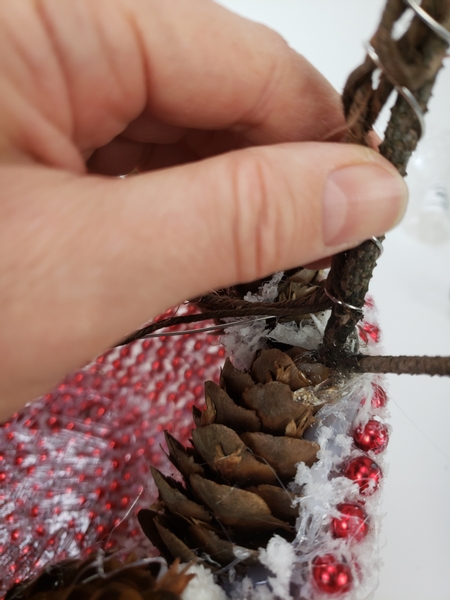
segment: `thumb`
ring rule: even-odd
[[[128,242],[134,249],[135,273],[144,272],[149,288],[144,291],[145,305],[152,303],[154,313],[209,290],[258,279],[276,271],[310,263],[356,245],[374,235],[381,235],[398,223],[406,209],[407,187],[396,169],[376,152],[360,146],[326,143],[292,143],[283,145],[245,149],[191,164],[127,179],[120,194],[115,187],[114,202],[127,209],[127,217],[121,224],[140,234]]]
[[[4,350],[0,370],[1,392],[14,403],[26,401],[43,392],[67,372],[85,362],[158,313],[183,300],[215,288],[259,278],[278,270],[305,264],[356,244],[372,235],[379,235],[397,223],[404,210],[407,192],[404,183],[393,167],[375,152],[361,147],[327,143],[293,143],[284,145],[246,149],[191,164],[117,180],[94,176],[80,176],[42,167],[17,166],[0,168],[4,201],[0,206],[0,226],[1,343]]]

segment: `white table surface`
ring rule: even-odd
[[[420,376],[388,376],[392,433],[387,458],[389,468],[384,484],[382,506],[386,514],[380,539],[383,566],[380,573],[380,583],[373,600],[450,600],[450,380]],[[370,289],[378,305],[383,333],[383,346],[386,354],[450,354],[450,241],[437,246],[423,243],[409,233],[403,224],[389,234]],[[265,23],[283,35],[293,47],[307,57],[331,82],[338,90],[342,90],[347,76],[364,56],[363,44],[375,31],[384,0],[220,0],[225,6],[249,18]],[[450,63],[437,82],[427,121],[428,130],[436,130],[442,125],[450,131]],[[450,173],[450,155],[439,158]]]

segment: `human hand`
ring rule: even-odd
[[[42,0],[20,2],[7,0],[0,5],[0,303],[1,326],[0,401],[2,418],[48,388],[66,373],[84,363],[148,319],[176,303],[215,288],[260,278],[270,273],[320,259],[393,227],[403,213],[406,197],[405,185],[392,167],[376,153],[365,148],[320,141],[345,127],[338,95],[324,79],[274,32],[237,16],[208,0]],[[109,177],[136,170],[142,174],[124,179]]]

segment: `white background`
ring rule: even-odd
[[[393,429],[387,457],[389,467],[383,491],[383,508],[386,514],[380,538],[383,565],[375,600],[450,600],[450,380],[424,377],[390,376],[387,381],[390,400],[391,422]],[[450,242],[437,246],[427,245],[411,235],[403,224],[386,239],[384,256],[380,259],[371,288],[380,312],[380,320],[384,334],[383,345],[386,354],[450,354]],[[221,0],[222,4],[234,11],[270,26],[282,34],[294,48],[305,56],[341,91],[347,76],[360,62],[364,55],[363,44],[375,31],[384,2],[380,0]],[[440,76],[427,118],[428,130],[436,132],[443,127],[450,131],[450,63]],[[450,159],[449,155],[437,157],[450,174]]]

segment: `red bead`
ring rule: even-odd
[[[196,385],[192,391],[196,398],[198,399],[202,397],[204,392],[204,386],[199,384],[200,385]]]
[[[360,334],[361,338],[365,341],[367,341],[367,336],[368,336],[376,343],[378,343],[380,339],[380,331],[377,325],[369,323],[364,323],[361,328],[360,330]],[[366,335],[362,334],[363,331]]]
[[[333,536],[337,538],[349,538],[358,542],[362,540],[367,534],[369,529],[368,522],[368,517],[365,511],[359,506],[355,504],[345,503],[337,505],[337,510],[339,510],[342,516],[333,518],[331,525]]]
[[[157,354],[159,358],[164,358],[167,354],[167,349],[165,346],[161,346],[157,351]]]
[[[173,369],[178,370],[182,364],[183,362],[182,358],[178,356],[175,356],[172,361],[172,365]]]
[[[152,364],[152,370],[158,372],[160,372],[163,368],[163,364],[161,361],[157,360],[154,360]]]
[[[389,440],[389,436],[387,428],[384,424],[371,418],[364,426],[359,426],[354,433],[354,441],[356,445],[363,450],[366,451],[370,450],[377,454],[385,450]]]
[[[371,405],[373,409],[381,408],[385,407],[387,402],[387,395],[385,391],[382,387],[377,384],[372,384],[373,391],[373,395],[371,401]]]
[[[368,332],[373,341],[377,343],[380,341],[380,332],[379,328],[375,325],[371,325],[370,329]]]
[[[374,306],[374,302],[372,298],[370,297],[366,297],[365,302],[365,306],[368,308],[373,308]]]
[[[131,349],[129,345],[126,345],[121,348],[119,353],[122,358],[127,357],[130,355]]]
[[[179,339],[175,341],[174,346],[175,351],[178,353],[182,351],[184,347],[185,342],[181,339]]]
[[[372,494],[377,490],[382,474],[381,470],[377,463],[367,456],[360,456],[350,461],[345,468],[344,475],[358,484],[361,494],[367,496]]]
[[[312,574],[314,582],[321,592],[331,595],[337,595],[345,593],[351,589],[353,579],[350,567],[347,563],[338,560],[338,558],[332,554],[328,554],[315,557],[312,563]]]

